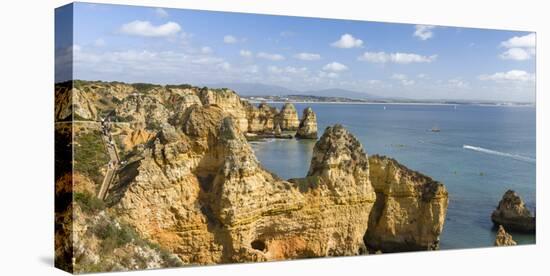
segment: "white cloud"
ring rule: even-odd
[[[279,74],[283,72],[283,69],[279,67],[275,66],[268,66],[267,71],[268,69],[268,72],[276,74]]]
[[[270,66],[267,68],[268,72],[275,74],[287,73],[288,74],[303,74],[308,72],[308,69],[305,67],[294,67],[290,66],[284,67],[272,66]]]
[[[415,81],[408,78],[408,76],[404,74],[396,74],[398,73],[391,75],[391,79],[394,79],[399,81],[403,86],[407,86],[414,85],[415,83]]]
[[[515,36],[505,41],[501,42],[500,46],[504,47],[509,49],[499,55],[500,59],[522,61],[532,59],[530,58],[536,54],[536,35],[533,33],[527,35],[521,36]]]
[[[330,79],[338,78],[339,76],[339,74],[335,72],[328,72],[320,71],[318,75],[321,78],[332,78]]]
[[[528,51],[522,48],[511,48],[506,51],[500,54],[500,58],[503,59],[515,60],[520,61],[527,60],[531,58],[531,53]]]
[[[469,88],[469,83],[465,81],[460,78],[455,78],[447,81],[448,85],[451,87],[465,89],[465,88]]]
[[[396,73],[392,75],[391,78],[393,79],[400,80],[404,80],[409,78],[407,76],[403,74],[398,74]]]
[[[203,56],[205,57],[198,57],[191,60],[190,59],[191,63],[196,64],[204,65],[217,64],[224,62],[225,61],[221,58],[208,56]]]
[[[222,62],[217,65],[218,67],[219,68],[224,70],[227,71],[231,70],[232,67],[230,63],[226,62]]]
[[[413,35],[421,40],[427,40],[433,37],[433,31],[432,31],[435,27],[436,26],[424,25],[416,25],[415,27],[415,31]]]
[[[247,50],[240,50],[239,54],[241,54],[239,55],[245,57],[249,58],[247,57],[252,57],[253,53],[251,51]]]
[[[437,56],[438,55],[424,56],[412,53],[402,53],[398,52],[396,53],[374,52],[365,52],[364,54],[358,57],[358,60],[363,61],[374,63],[387,63],[389,62],[401,64],[418,63],[430,63],[436,60]]]
[[[245,72],[255,74],[259,72],[260,70],[259,66],[255,65],[250,65],[252,66],[248,66],[244,68]]]
[[[98,47],[102,47],[106,45],[106,43],[104,39],[100,38],[96,39],[94,42],[94,46]]]
[[[299,53],[293,56],[296,58],[302,60],[309,61],[320,60],[321,58],[322,57],[318,54],[313,53],[301,52],[303,53]]]
[[[503,47],[510,48],[535,48],[536,46],[536,33],[532,33],[527,35],[518,37],[519,36],[515,36],[505,41],[501,42],[501,46]]]
[[[522,70],[509,70],[511,71],[503,72],[498,72],[491,75],[480,75],[478,78],[481,80],[487,81],[506,82],[534,82],[535,80],[535,75]]]
[[[340,37],[340,39],[332,43],[331,44],[332,47],[343,48],[358,48],[362,46],[363,45],[363,41],[359,39],[355,38],[350,34],[345,34]]]
[[[155,14],[160,17],[163,18],[168,17],[169,15],[167,11],[162,8],[156,8],[155,10]]]
[[[233,44],[238,42],[238,39],[235,37],[231,35],[225,35],[223,39],[223,42],[227,44]]]
[[[326,64],[322,69],[326,71],[339,72],[343,71],[348,70],[348,67],[346,65],[336,62],[333,62]]]
[[[125,24],[121,26],[120,31],[121,33],[129,35],[141,36],[148,37],[160,37],[171,36],[177,34],[181,29],[180,25],[174,22],[168,22],[164,24],[156,26],[151,24],[149,21],[141,21],[137,20]]]
[[[201,47],[200,52],[203,54],[209,54],[213,52],[214,51],[210,48],[212,47],[205,46],[203,47]]]
[[[279,54],[274,54],[263,52],[259,52],[257,55],[257,57],[273,61],[280,61],[285,59],[285,57]]]

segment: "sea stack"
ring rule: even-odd
[[[520,196],[514,190],[507,190],[505,193],[499,203],[498,207],[492,214],[491,219],[495,225],[503,225],[507,230],[534,233],[536,229],[536,219],[526,207]]]
[[[303,116],[296,134],[295,137],[301,139],[317,139],[317,125],[316,116],[311,107],[307,107],[303,112]]]
[[[299,121],[298,114],[295,107],[292,103],[285,103],[280,112],[278,115],[278,119],[280,126],[283,131],[296,131],[298,128],[300,123]]]
[[[370,180],[376,192],[376,200],[374,208],[370,215],[368,231],[365,236],[365,242],[368,248],[373,251],[380,250],[384,252],[396,252],[426,250],[434,250],[439,248],[439,237],[443,229],[449,200],[447,190],[443,184],[418,172],[409,169],[391,158],[377,155],[369,156]]]
[[[510,246],[518,244],[513,240],[513,239],[511,235],[507,233],[502,225],[499,225],[499,228],[496,237],[494,245],[497,246]]]

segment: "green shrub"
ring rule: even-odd
[[[175,88],[186,89],[193,88],[193,86],[189,84],[180,84],[176,85],[166,85],[166,88]]]
[[[154,88],[161,87],[160,85],[147,83],[134,83],[132,84],[131,84],[137,91],[141,93],[145,93]]]
[[[107,165],[110,159],[104,147],[100,132],[96,130],[97,131],[92,131],[75,136],[74,156],[74,170],[84,174],[94,181],[97,187],[103,182],[103,176],[100,171],[101,167]]]
[[[93,196],[88,193],[74,193],[74,201],[78,203],[82,210],[86,213],[96,213],[101,210],[105,209],[105,205],[103,201]]]

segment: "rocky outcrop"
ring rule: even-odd
[[[274,107],[272,107],[265,103],[262,103],[257,107],[251,104],[247,103],[248,132],[255,133],[263,133],[270,132],[274,131],[275,124],[275,120],[278,113],[277,109]]]
[[[448,203],[448,192],[442,184],[422,174],[411,170],[400,164],[396,160],[382,156],[374,155],[369,158],[370,170],[370,180],[376,192],[377,197],[375,205],[370,215],[368,231],[365,236],[365,242],[370,249],[391,252],[438,249],[439,243],[439,237],[443,229]]]
[[[283,131],[295,131],[298,129],[300,122],[298,116],[298,114],[295,107],[292,103],[285,103],[277,117],[277,121]]]
[[[97,120],[98,113],[94,104],[85,91],[75,88],[68,87],[68,85],[57,85],[55,95],[55,119],[59,121],[66,120],[73,120],[78,121],[83,120],[90,121]]]
[[[215,105],[219,107],[227,114],[234,118],[236,125],[240,131],[244,132],[248,131],[248,120],[244,101],[233,91],[229,89],[214,89],[202,88],[199,92],[199,96],[203,105]]]
[[[494,245],[497,246],[510,246],[517,245],[517,244],[513,239],[511,235],[507,233],[502,225],[499,225],[499,226],[495,240]]]
[[[527,208],[519,195],[512,190],[507,190],[500,201],[496,210],[492,213],[491,218],[494,224],[504,226],[506,229],[514,231],[528,232],[533,233],[536,229],[536,219]]]
[[[90,211],[90,206],[79,204],[74,211],[79,215],[75,242],[65,244],[62,255],[76,247],[81,271],[88,271],[86,266],[95,267],[100,266],[105,270],[124,270],[130,267],[145,268],[172,265],[169,256],[175,255],[184,264],[205,264],[279,260],[316,257],[356,255],[378,250],[382,251],[436,249],[443,224],[447,205],[447,194],[443,185],[408,169],[391,159],[376,156],[369,158],[357,138],[341,125],[329,126],[314,146],[310,167],[305,177],[286,181],[266,170],[257,159],[247,139],[250,133],[260,137],[293,137],[287,133],[298,129],[302,137],[317,138],[316,117],[310,108],[304,110],[301,127],[294,105],[286,104],[280,112],[264,103],[256,107],[240,99],[236,93],[227,89],[211,89],[186,86],[131,85],[98,83],[93,85],[99,94],[106,95],[110,86],[117,87],[116,95],[103,104],[97,97],[90,97],[95,107],[110,104],[116,121],[111,131],[115,141],[123,145],[124,151],[120,156],[124,159],[100,211]],[[111,241],[95,230],[102,228],[131,233],[135,240],[124,241],[124,245],[105,249]],[[93,194],[96,188],[90,180],[75,173],[70,180],[78,184],[74,190],[81,194]],[[71,218],[70,213],[65,213],[55,218],[59,226]],[[104,268],[122,260],[126,263],[121,267]],[[61,236],[72,229],[59,227]],[[87,198],[80,203],[99,204]],[[108,114],[110,109],[99,109],[99,114]],[[136,263],[141,257],[145,263]]]
[[[295,137],[301,139],[317,139],[317,123],[316,116],[311,107],[307,107],[303,112],[303,116],[301,120],[297,131]]]
[[[214,106],[207,107],[193,106],[187,114],[180,132],[178,128],[162,132],[157,140],[141,159],[130,165],[122,174],[125,184],[117,188],[120,195],[116,205],[121,217],[135,227],[148,238],[175,253],[187,264],[197,264],[273,260],[327,256],[355,255],[366,252],[362,238],[368,226],[368,216],[375,199],[375,193],[369,181],[368,159],[357,139],[341,126],[328,129],[316,145],[310,171],[306,178],[284,181],[262,168],[249,145],[231,117],[224,117],[221,109]],[[155,210],[153,218],[150,210]]]

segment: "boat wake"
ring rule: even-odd
[[[466,149],[479,152],[506,157],[511,158],[518,160],[533,163],[537,162],[536,161],[536,159],[529,157],[516,154],[506,153],[479,147],[468,145],[463,145],[463,148]]]

